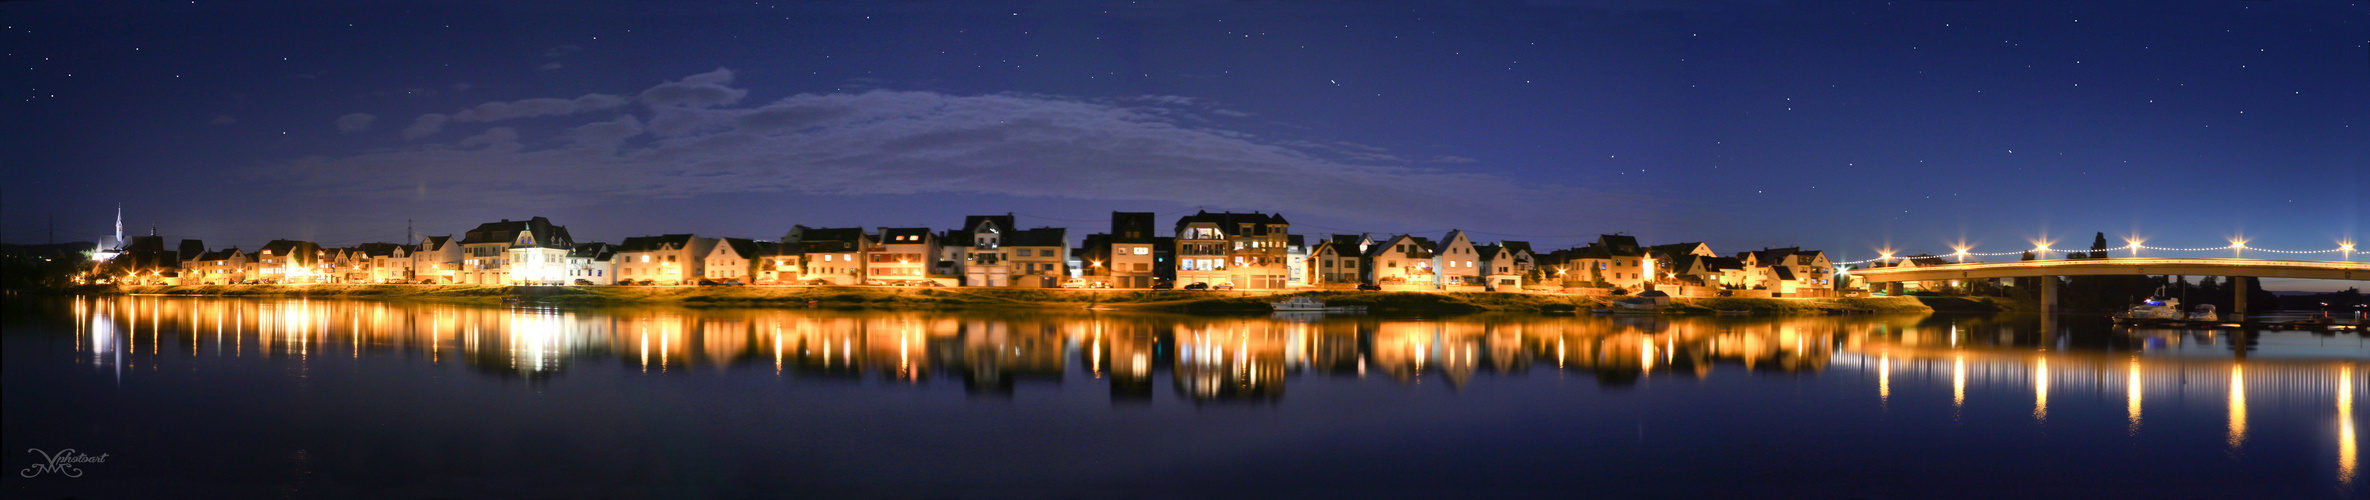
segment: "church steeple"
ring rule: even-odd
[[[122,208],[119,202],[114,228],[114,241],[119,249],[123,247],[125,240],[123,235]]]

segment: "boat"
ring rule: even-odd
[[[2186,319],[2191,321],[2214,322],[2219,321],[2214,304],[2202,304],[2195,307]]]
[[[2181,310],[2178,299],[2165,296],[2164,289],[2160,286],[2151,297],[2138,304],[2131,307],[2119,318],[2134,321],[2167,320],[2177,321],[2186,319],[2186,315]]]

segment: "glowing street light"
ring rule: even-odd
[[[2127,239],[2128,247],[2132,253],[2132,257],[2136,258],[2139,257],[2139,250],[2144,240],[2134,238],[2132,239]]]
[[[1958,263],[1965,263],[1969,248],[1964,246],[1954,247],[1955,254],[1958,259]]]
[[[2350,241],[2340,241],[2340,252],[2346,261],[2350,261],[2351,257],[2355,252],[2355,244]]]
[[[2234,258],[2243,258],[2243,251],[2245,247],[2246,240],[2242,239],[2231,239],[2231,247],[2234,252]]]

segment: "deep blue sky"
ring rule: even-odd
[[[969,214],[1019,212],[1024,223],[1098,230],[1108,211],[1280,210],[1304,233],[1468,231],[1555,247],[1618,231],[1656,242],[1706,240],[1721,252],[1797,244],[1858,260],[1880,247],[1941,253],[1963,238],[1981,251],[2025,249],[2036,236],[2080,247],[2097,231],[2144,234],[2152,246],[2213,247],[2242,234],[2256,247],[2319,251],[2364,234],[2364,172],[2370,171],[2370,2],[2333,0],[2112,2],[1579,0],[1522,2],[502,2],[200,2],[11,2],[0,4],[0,155],[8,169],[0,225],[8,242],[38,242],[53,211],[61,240],[92,240],[122,202],[131,231],[251,247],[273,238],[310,238],[334,245],[402,239],[407,218],[424,234],[449,234],[492,219],[549,215],[586,241],[667,232],[772,238],[790,226],[952,226]]]

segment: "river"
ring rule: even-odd
[[[1075,311],[840,311],[797,308],[550,307],[332,300],[120,296],[5,299],[5,450],[17,453],[7,491],[17,497],[648,497],[1422,497],[1455,496],[1719,498],[1997,498],[2006,497],[2363,498],[2355,404],[2370,384],[2370,345],[2357,333],[2117,330],[2098,318],[2060,316],[1613,317],[1501,314],[1433,318],[1350,315],[1203,316]],[[74,464],[79,477],[35,466],[64,448],[104,461]]]

